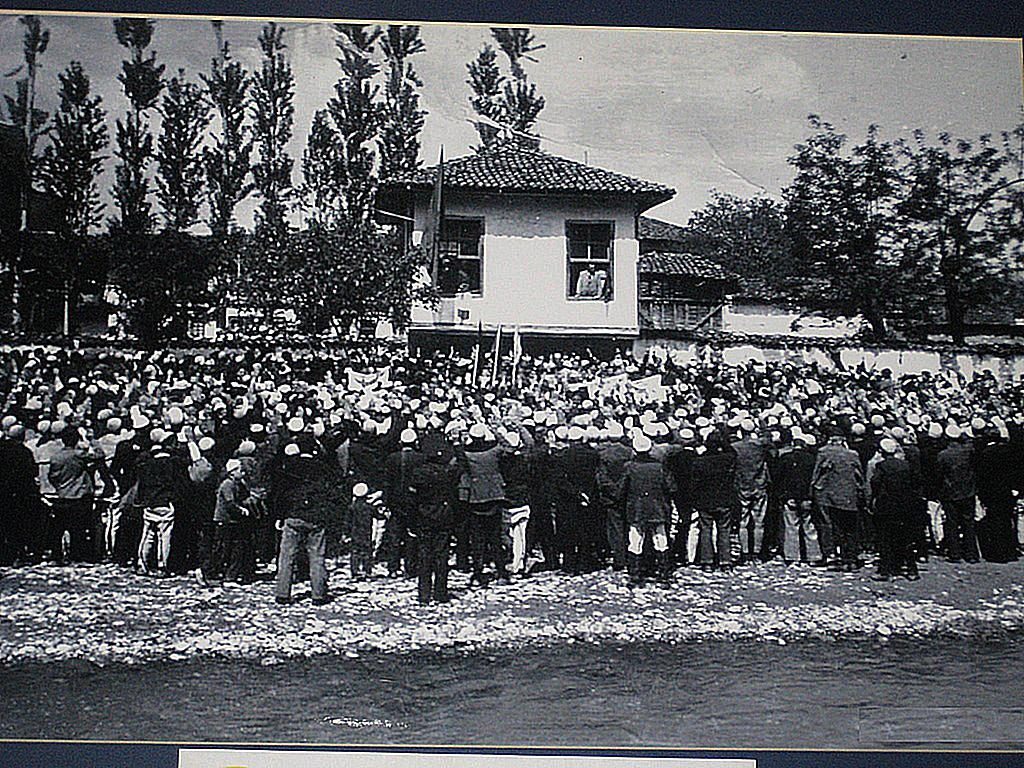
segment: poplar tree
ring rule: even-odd
[[[543,96],[539,95],[535,84],[531,82],[523,66],[524,60],[537,61],[531,54],[544,48],[528,28],[491,28],[491,35],[507,59],[509,74],[505,75],[500,71],[495,50],[488,44],[483,47],[475,60],[467,66],[469,77],[467,81],[473,93],[469,101],[475,112],[488,121],[476,124],[484,147],[505,144],[534,148],[539,147],[539,138],[536,134],[535,123],[545,104]],[[503,128],[488,123],[492,121],[500,123]]]
[[[286,146],[292,136],[294,116],[294,77],[286,53],[287,46],[283,42],[283,28],[271,22],[264,26],[258,39],[263,56],[260,70],[253,76],[251,96],[257,159],[252,168],[255,186],[260,196],[260,205],[256,215],[256,229],[258,233],[282,234],[287,231],[286,210],[292,191],[292,177],[293,161],[286,152]]]
[[[381,39],[381,47],[386,63],[386,81],[384,86],[380,135],[378,142],[380,157],[379,177],[387,178],[401,172],[413,171],[420,166],[420,137],[424,124],[426,112],[419,108],[419,89],[423,85],[408,58],[425,50],[425,46],[420,36],[420,27],[411,25],[389,25]]]
[[[309,226],[322,229],[331,225],[337,219],[339,189],[335,179],[335,173],[340,161],[337,158],[339,139],[326,109],[321,109],[314,114],[307,140],[307,146],[302,158],[302,173],[303,177],[302,196]]]
[[[198,221],[204,183],[204,171],[201,149],[205,131],[210,121],[210,108],[203,89],[196,83],[188,81],[183,70],[179,70],[178,75],[167,82],[160,109],[162,116],[162,130],[157,146],[157,197],[162,207],[167,229],[181,232],[188,229]]]
[[[38,17],[31,15],[21,16],[19,21],[25,28],[22,40],[23,63],[10,74],[25,73],[23,77],[17,80],[15,96],[4,95],[10,119],[22,132],[25,146],[20,173],[19,196],[19,227],[20,235],[7,269],[11,278],[11,325],[16,332],[22,330],[21,299],[21,263],[23,258],[29,222],[29,207],[36,174],[36,148],[39,137],[45,132],[49,114],[35,107],[36,84],[39,58],[47,49],[50,37],[48,30],[43,27]]]
[[[207,195],[210,208],[209,225],[214,237],[222,239],[231,231],[235,207],[251,193],[254,186],[248,181],[253,140],[245,119],[250,78],[240,63],[231,58],[229,42],[221,40],[220,22],[213,22],[218,41],[218,55],[211,60],[210,75],[201,75],[219,120],[213,143],[204,153],[207,182]]]
[[[146,51],[151,42],[155,24],[149,19],[121,18],[113,22],[118,43],[128,50],[130,57],[122,61],[122,70],[118,78],[131,105],[124,121],[118,119],[116,126],[116,155],[120,161],[115,168],[114,196],[118,204],[121,219],[112,223],[114,228],[127,233],[138,234],[150,232],[153,222],[149,193],[147,168],[154,151],[153,137],[147,122],[147,113],[155,107],[164,86],[163,77],[164,65],[157,65],[155,53]]]
[[[381,68],[373,59],[381,31],[379,27],[366,25],[336,24],[336,45],[341,55],[338,61],[342,73],[335,86],[335,96],[328,102],[328,109],[338,135],[339,148],[334,176],[339,188],[339,207],[340,221],[347,224],[360,224],[369,221],[372,214],[376,192],[375,163],[375,147],[381,121],[379,105],[375,102],[379,89],[373,80]]]
[[[92,94],[90,80],[79,61],[72,61],[64,72],[59,75],[59,107],[54,117],[50,144],[43,153],[40,169],[40,175],[45,190],[57,198],[61,205],[61,230],[63,234],[84,235],[100,224],[104,206],[100,199],[97,181],[106,158],[102,153],[109,145],[109,135],[101,96]]]

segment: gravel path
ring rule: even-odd
[[[135,576],[113,566],[33,566],[0,572],[0,664],[84,660],[98,665],[207,657],[242,658],[274,664],[288,658],[326,654],[356,655],[366,651],[398,652],[446,648],[472,650],[556,643],[656,641],[689,642],[716,639],[741,639],[780,643],[813,638],[948,635],[1000,635],[1024,630],[1024,563],[967,565],[933,562],[924,567],[920,582],[873,583],[869,567],[851,575],[773,564],[738,569],[727,575],[681,569],[670,587],[626,588],[624,575],[610,570],[578,577],[546,573],[486,590],[466,590],[466,575],[452,574],[455,600],[444,606],[418,606],[414,581],[382,578],[355,584],[338,563],[331,580],[333,600],[323,607],[310,604],[308,586],[296,588],[297,603],[281,607],[273,601],[270,575],[254,585],[201,588],[187,578],[155,580]]]

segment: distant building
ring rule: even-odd
[[[639,337],[638,297],[639,221],[643,212],[676,194],[666,186],[579,163],[534,149],[504,146],[444,163],[437,284],[442,298],[437,309],[414,307],[411,318],[410,342],[426,337],[455,337],[493,331],[500,325],[510,332],[517,325],[526,339],[551,342],[618,343]],[[409,241],[419,243],[432,217],[432,196],[439,167],[435,166],[381,182],[380,207],[409,219]]]

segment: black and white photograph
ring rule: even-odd
[[[0,11],[0,739],[242,744],[817,750],[1024,750],[1024,72],[1021,39],[417,22]]]

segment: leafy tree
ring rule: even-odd
[[[414,278],[425,262],[420,248],[405,250],[398,235],[365,221],[342,229],[312,229],[288,233],[283,239],[245,238],[239,250],[240,273],[242,277],[240,292],[247,304],[267,310],[290,308],[297,313],[300,328],[307,333],[318,333],[333,327],[345,330],[355,319],[367,317],[390,318],[402,323],[406,322],[412,301],[429,301],[432,294],[429,286],[418,285]]]
[[[204,170],[201,153],[204,132],[210,122],[209,105],[201,86],[186,79],[184,70],[179,70],[178,75],[167,82],[161,105],[162,129],[157,145],[157,197],[162,206],[167,228],[178,231],[187,230],[198,221],[204,178]]]
[[[375,100],[380,87],[372,81],[381,68],[373,59],[376,44],[381,34],[380,27],[363,25],[336,24],[336,45],[341,55],[338,61],[342,73],[335,86],[335,96],[328,102],[328,109],[340,142],[334,178],[339,188],[339,221],[348,226],[367,222],[372,215],[376,190],[374,145],[380,127],[380,109]]]
[[[917,310],[915,298],[920,296],[923,271],[915,253],[902,238],[897,212],[901,188],[893,144],[880,140],[877,126],[870,126],[865,142],[845,152],[847,137],[816,116],[809,117],[815,133],[796,147],[796,154],[789,159],[797,174],[785,192],[788,235],[793,244],[793,254],[802,271],[800,298],[807,306],[835,314],[861,314],[869,323],[876,340],[888,335],[887,317]]]
[[[114,228],[129,233],[144,233],[151,230],[153,221],[149,199],[149,184],[146,173],[154,148],[153,136],[145,120],[147,112],[155,107],[164,85],[163,74],[165,66],[156,64],[155,52],[145,53],[151,42],[155,24],[150,19],[120,18],[113,21],[117,41],[129,51],[129,58],[122,61],[122,70],[118,78],[130,103],[130,109],[124,121],[118,120],[116,126],[116,155],[121,162],[115,167],[115,180],[114,195],[120,209],[120,220],[113,223]]]
[[[794,266],[791,262],[792,247],[786,231],[785,210],[781,204],[767,197],[743,198],[713,190],[711,200],[702,208],[693,213],[687,225],[687,232],[695,250],[740,276],[744,295],[779,298],[789,296],[792,291],[789,281],[794,271]]]
[[[157,234],[113,233],[104,239],[109,267],[109,281],[121,294],[129,330],[144,348],[159,348],[168,342],[185,337],[194,306],[209,300],[208,286],[215,269],[220,262],[221,244],[208,237],[199,237],[171,230],[165,230]]]
[[[530,54],[546,47],[538,42],[528,28],[491,28],[492,36],[508,60],[509,76],[503,75],[497,63],[496,53],[490,45],[485,44],[474,61],[467,66],[469,77],[467,81],[473,93],[470,99],[471,106],[484,120],[476,124],[484,148],[499,144],[510,144],[534,148],[540,145],[534,129],[536,121],[545,104],[544,98],[537,93],[536,85],[530,82],[522,64],[523,60],[536,61]]]
[[[63,234],[84,235],[101,223],[103,207],[96,184],[106,158],[102,153],[109,145],[109,136],[101,96],[92,94],[90,80],[79,62],[73,60],[66,70],[59,75],[59,109],[55,115],[50,144],[44,152],[41,167],[41,175],[44,188],[61,201],[61,230]]]
[[[228,41],[220,42],[220,22],[214,22],[219,44],[218,55],[212,59],[210,76],[201,75],[221,123],[213,145],[204,152],[210,210],[210,228],[216,238],[223,239],[231,231],[235,206],[251,193],[253,186],[248,180],[253,141],[245,122],[247,98],[250,79],[241,64],[231,59]]]
[[[315,112],[307,140],[307,146],[302,159],[303,184],[302,189],[303,206],[306,212],[308,225],[314,228],[323,228],[329,226],[335,221],[339,206],[338,201],[339,188],[335,180],[335,174],[340,162],[337,157],[340,142],[327,111],[322,109]]]
[[[420,135],[423,129],[426,112],[419,108],[419,96],[417,89],[423,85],[407,58],[426,49],[418,26],[406,25],[389,25],[381,39],[381,48],[385,56],[387,69],[382,109],[382,121],[378,143],[380,154],[379,176],[386,178],[402,172],[414,170],[419,167]]]
[[[942,295],[947,325],[955,343],[965,341],[967,312],[971,307],[1003,307],[1020,293],[1019,264],[1023,251],[1020,236],[1022,190],[1021,151],[1024,129],[1023,124],[1011,132],[1002,132],[1000,142],[985,134],[974,141],[956,139],[947,133],[939,134],[937,143],[927,143],[924,132],[915,130],[913,140],[900,142],[899,150],[908,190],[897,209],[907,223],[917,251],[932,264]]]
[[[253,168],[255,186],[259,191],[261,200],[256,219],[256,229],[258,233],[268,232],[282,234],[287,230],[286,207],[291,191],[293,162],[286,152],[286,146],[292,135],[294,115],[294,77],[285,51],[287,47],[283,41],[283,28],[271,22],[264,26],[258,40],[263,56],[261,70],[253,75],[252,103],[258,159]]]

